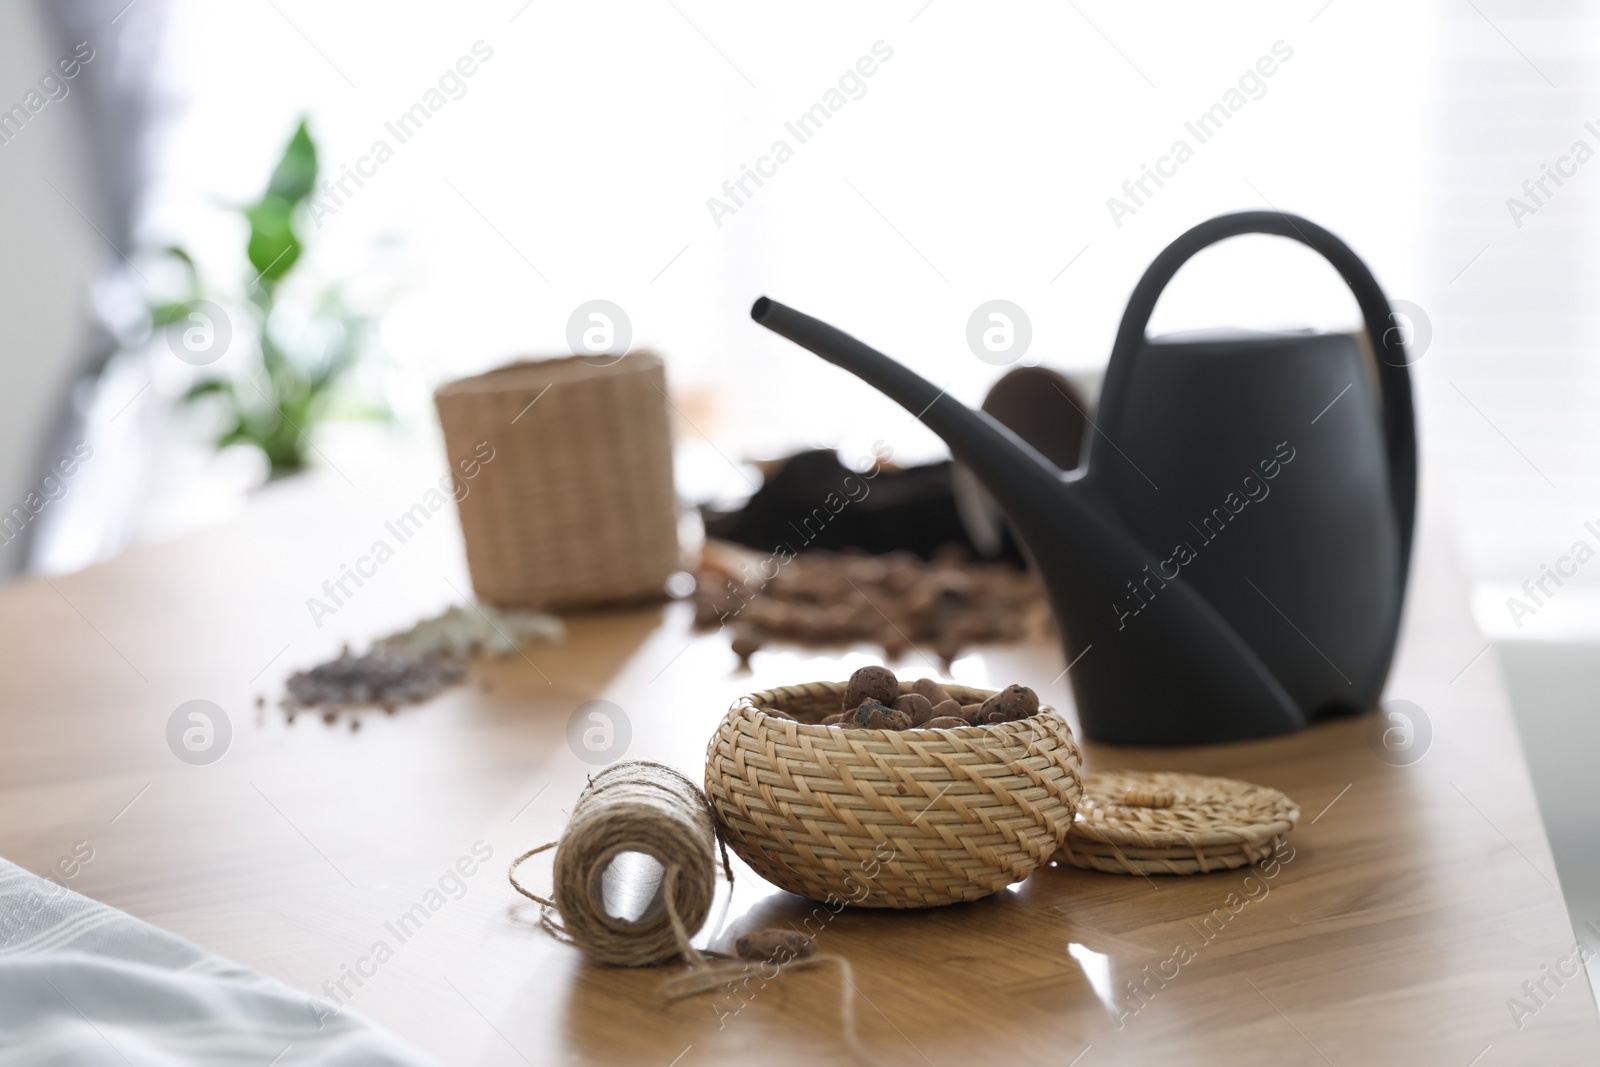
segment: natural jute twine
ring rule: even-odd
[[[661,963],[681,954],[697,967],[706,960],[689,942],[709,915],[715,892],[718,840],[710,809],[697,785],[672,768],[652,761],[626,761],[596,772],[573,808],[567,828],[559,839],[523,853],[511,862],[507,877],[518,892],[542,905],[541,924],[554,935],[577,945],[594,959],[614,965],[643,966]],[[642,914],[632,921],[607,914],[603,901],[603,877],[614,859],[628,851],[652,856],[665,870],[660,889]],[[552,897],[529,892],[516,878],[516,870],[527,858],[555,847]],[[730,884],[733,876],[723,853],[723,870]],[[551,909],[560,914],[559,926],[549,915]]]
[[[860,1042],[856,1027],[854,1005],[855,982],[853,969],[845,957],[830,954],[805,956],[786,961],[770,961],[775,968],[772,978],[788,972],[821,967],[836,968],[839,978],[840,1000],[839,1014],[842,1040],[860,1062],[875,1066],[877,1062]],[[726,987],[754,974],[764,979],[759,970],[762,961],[744,960],[729,960],[709,963],[682,973],[662,983],[658,991],[668,1000],[673,1002]]]
[[[690,941],[708,917],[715,891],[719,840],[710,806],[698,786],[672,768],[652,761],[629,761],[612,765],[593,775],[575,805],[563,837],[518,855],[508,867],[508,881],[519,893],[541,905],[540,924],[554,937],[573,944],[600,962],[625,966],[649,966],[682,956],[690,969],[663,981],[658,991],[671,1002],[724,988],[753,974],[757,961],[734,959],[721,952],[697,950]],[[604,908],[603,877],[612,860],[627,851],[652,855],[665,869],[659,892],[643,913],[633,922],[609,915]],[[781,962],[775,974],[825,966],[836,968],[840,978],[840,1020],[844,1043],[862,1062],[875,1063],[859,1041],[855,1025],[853,972],[846,958],[830,955],[807,955]],[[518,868],[526,859],[555,847],[553,895],[549,898],[530,891],[515,877]],[[723,873],[731,886],[733,878],[725,847],[721,851]]]

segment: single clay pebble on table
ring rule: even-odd
[[[742,935],[735,942],[736,951],[739,957],[746,960],[761,962],[775,961],[781,963],[809,957],[814,953],[814,941],[795,931],[769,928]]]
[[[734,636],[730,647],[739,658],[742,666],[748,666],[751,655],[760,649],[764,643],[764,635],[754,626],[747,624],[739,624],[735,629]]]

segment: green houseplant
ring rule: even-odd
[[[238,209],[249,227],[245,255],[250,272],[242,294],[231,301],[232,315],[215,300],[193,258],[180,246],[162,250],[180,265],[182,299],[158,303],[150,309],[154,328],[166,331],[173,350],[188,362],[203,364],[221,357],[223,351],[193,359],[179,349],[204,353],[227,346],[221,335],[247,334],[253,351],[223,371],[200,378],[180,398],[185,405],[213,405],[221,410],[221,424],[213,443],[218,450],[235,445],[255,446],[266,457],[272,479],[303,470],[314,447],[309,436],[315,426],[332,415],[387,416],[382,408],[355,405],[340,395],[344,379],[359,356],[368,335],[368,320],[350,312],[336,286],[307,299],[303,291],[292,301],[284,301],[287,283],[306,250],[301,237],[302,208],[316,189],[319,157],[305,121],[301,121],[282,153],[260,198]]]

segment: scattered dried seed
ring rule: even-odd
[[[521,648],[533,644],[558,642],[565,637],[565,629],[560,620],[551,615],[510,609],[498,609],[486,604],[452,606],[438,616],[421,620],[408,629],[382,638],[374,643],[373,651],[409,655],[415,657],[468,658],[478,656],[509,658],[518,654]]]
[[[426,702],[443,689],[466,681],[465,657],[486,655],[505,658],[518,654],[523,645],[562,640],[566,631],[558,618],[543,614],[477,605],[455,605],[437,616],[421,620],[406,630],[380,639],[363,655],[353,655],[347,644],[336,659],[291,675],[285,683],[286,695],[281,704],[292,723],[296,709],[315,708],[331,726],[343,709],[375,705],[392,715],[399,705]],[[493,691],[494,683],[485,677],[479,684],[485,692]]]
[[[287,699],[291,706],[324,709],[323,718],[331,724],[340,708],[379,705],[390,711],[399,703],[420,703],[429,699],[448,686],[461,683],[466,675],[465,666],[456,660],[375,652],[358,657],[346,652],[336,659],[290,676],[286,683]]]

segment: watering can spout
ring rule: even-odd
[[[862,379],[913,414],[948,445],[954,458],[970,467],[1001,506],[1025,543],[1036,543],[1047,534],[1044,525],[1052,513],[1045,500],[1066,493],[1069,478],[1047,458],[987,413],[970,409],[921,376],[835,327],[764,296],[751,307],[752,320]]]

